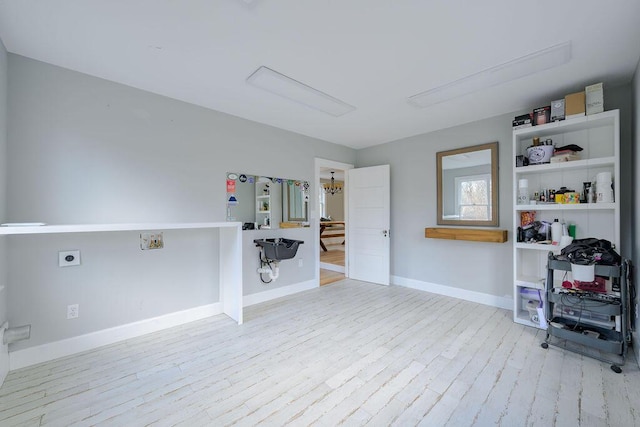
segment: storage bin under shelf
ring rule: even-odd
[[[514,318],[514,320],[516,323],[531,327],[534,327],[540,329],[545,329],[540,327],[539,323],[531,321],[529,312],[526,310],[518,310]]]

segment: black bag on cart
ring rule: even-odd
[[[583,265],[597,264],[606,265],[620,265],[622,258],[614,249],[610,241],[604,239],[588,238],[575,240],[570,244],[561,250],[561,254],[557,259],[565,259],[574,264]]]

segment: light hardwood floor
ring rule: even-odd
[[[328,251],[320,251],[320,262],[323,263],[335,265],[343,267],[345,266],[345,253],[343,245],[338,244],[336,245],[327,245]],[[320,286],[322,286],[336,282],[345,279],[345,274],[327,269],[321,268],[320,271]]]
[[[327,246],[328,251],[320,251],[320,262],[341,266],[345,266],[345,255],[344,246],[336,245]]]
[[[620,375],[612,372],[606,364],[555,348],[542,349],[543,332],[512,323],[510,311],[400,287],[386,287],[349,280],[246,308],[242,327],[221,315],[66,358],[11,372],[0,390],[0,426],[30,425],[107,425],[128,426],[159,425],[208,426],[239,425],[345,425],[504,426],[640,426],[640,372],[635,361],[630,359]]]
[[[340,281],[345,279],[345,274],[325,269],[320,269],[320,286],[323,286]]]

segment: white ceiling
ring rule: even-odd
[[[0,0],[0,34],[7,51],[273,126],[355,148],[361,148],[514,111],[546,105],[550,100],[602,80],[606,88],[630,82],[640,56],[640,0],[540,0],[536,1],[506,0],[469,1],[315,0]],[[408,97],[568,40],[572,44],[572,60],[565,65],[419,110],[406,102]],[[246,84],[246,78],[262,65],[268,67],[352,105],[357,109],[338,118],[286,100]]]

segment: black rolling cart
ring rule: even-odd
[[[571,272],[570,261],[559,260],[550,252],[548,258],[547,270],[545,315],[547,320],[547,331],[545,341],[540,345],[545,349],[552,345],[609,363],[613,372],[620,373],[631,341],[630,322],[630,292],[627,271],[629,267],[628,261],[623,261],[621,266],[595,265],[595,276],[604,276],[619,284],[620,289],[619,294],[594,292],[560,288],[554,288],[554,273]],[[578,346],[567,346],[570,342],[594,349],[600,352],[585,352]],[[619,355],[619,361],[610,360],[602,356],[602,352]]]

